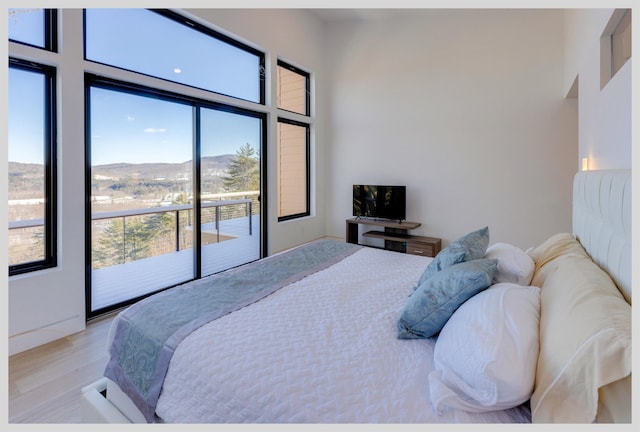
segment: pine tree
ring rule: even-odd
[[[227,171],[227,175],[222,177],[224,187],[226,191],[231,192],[255,191],[260,189],[260,176],[258,158],[254,149],[249,143],[247,143],[238,149],[234,158],[230,160]]]

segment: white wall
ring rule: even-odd
[[[486,225],[490,228],[491,242],[504,241],[525,248],[539,244],[553,233],[571,231],[571,201],[573,176],[577,170],[577,109],[575,101],[565,99],[563,84],[563,13],[559,10],[421,10],[393,19],[365,22],[355,20],[330,23],[327,31],[327,71],[330,84],[330,143],[327,230],[329,235],[344,237],[344,219],[351,216],[351,185],[356,183],[407,184],[407,219],[423,223],[414,233],[441,237],[444,245],[463,234]]]
[[[566,57],[564,79],[565,91],[569,89],[576,78],[578,82],[579,126],[579,164],[584,157],[589,159],[589,169],[631,169],[632,123],[631,59],[623,66],[601,90],[600,85],[600,39],[615,9],[570,9],[565,12],[565,47]]]
[[[85,329],[84,239],[84,78],[81,64],[82,58],[82,38],[64,37],[60,47],[61,56],[51,54],[49,63],[57,67],[57,89],[65,89],[68,97],[58,99],[58,265],[54,268],[9,278],[8,291],[9,321],[9,355]],[[65,23],[64,29],[65,35],[82,35],[82,10],[67,10],[60,16]],[[31,51],[18,45],[12,51],[28,59]]]

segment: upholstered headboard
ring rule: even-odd
[[[631,304],[632,290],[631,245],[632,212],[631,193],[631,170],[599,170],[578,172],[574,177],[573,192],[573,233],[596,263],[610,275],[629,304]]]

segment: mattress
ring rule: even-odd
[[[433,367],[434,339],[402,340],[396,338],[396,324],[403,305],[431,258],[417,256],[370,248],[363,248],[330,267],[282,288],[259,301],[202,326],[185,338],[177,347],[170,362],[156,408],[159,421],[176,423],[473,423],[530,422],[530,412],[526,405],[502,411],[475,413],[453,410],[437,415],[432,408],[429,396],[428,376]]]

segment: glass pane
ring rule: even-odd
[[[46,44],[45,35],[45,10],[38,8],[10,8],[8,11],[8,27],[9,39],[15,41],[24,43],[44,48]]]
[[[307,77],[279,64],[278,69],[278,108],[298,113],[304,115],[308,115],[307,104]]]
[[[45,113],[46,76],[42,73],[13,68],[9,68],[8,143],[8,206],[9,233],[8,238],[9,248],[8,253],[9,265],[45,260],[45,205],[46,195],[45,172],[45,146],[47,142],[45,127],[46,122]]]
[[[201,109],[201,140],[202,256],[202,275],[204,276],[260,258],[260,152],[262,136],[262,123],[261,119],[245,115],[210,109]]]
[[[260,57],[156,13],[145,9],[86,9],[86,55],[87,59],[207,90],[255,102],[260,102],[260,83],[261,61]]]
[[[307,127],[287,123],[278,122],[278,217],[285,217],[295,215],[308,214],[307,199],[308,188],[307,183]]]
[[[193,278],[193,230],[189,223],[192,218],[192,185],[193,111],[190,106],[93,86],[90,90],[90,130],[92,229],[92,310],[99,309],[149,293]]]

